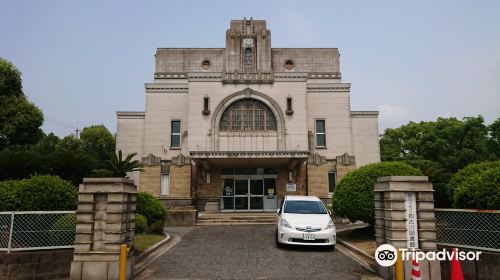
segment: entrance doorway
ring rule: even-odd
[[[221,207],[222,211],[274,211],[277,207],[276,184],[276,175],[247,175],[245,176],[231,176],[231,178],[223,178],[223,187],[221,199]]]

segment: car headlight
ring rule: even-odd
[[[331,228],[335,229],[335,225],[333,221],[331,219],[328,224],[325,228],[326,229],[333,229]]]
[[[280,226],[285,227],[292,229],[291,225],[284,219],[281,219],[280,224]]]

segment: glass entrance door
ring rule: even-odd
[[[263,179],[254,180],[250,179],[249,182],[249,201],[250,210],[262,210],[263,208],[263,196],[264,192],[263,187]]]
[[[235,180],[235,202],[234,209],[237,210],[248,210],[249,202],[248,204],[249,192],[249,181],[250,180],[247,179],[243,180]]]
[[[264,210],[264,179],[224,179],[222,202],[223,205],[222,210],[238,210],[242,211],[257,210]]]

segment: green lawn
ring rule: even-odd
[[[138,234],[136,235],[135,244],[135,254],[138,255],[147,249],[151,247],[165,238],[165,235],[161,234]]]

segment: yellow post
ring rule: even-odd
[[[396,264],[395,265],[395,280],[404,280],[403,265],[402,259],[402,255],[400,250],[396,250],[398,251]]]
[[[120,248],[120,263],[119,280],[126,280],[126,272],[127,260],[127,256],[129,251],[129,247],[126,244],[122,244]]]

